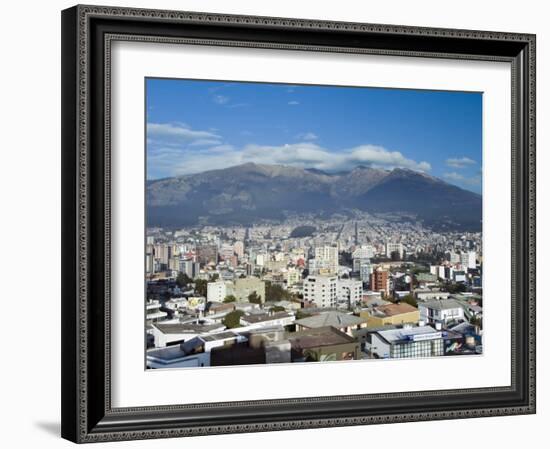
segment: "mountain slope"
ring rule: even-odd
[[[352,209],[358,209],[370,212],[402,212],[416,215],[428,224],[437,227],[447,226],[477,230],[480,226],[481,214],[481,196],[451,185],[437,178],[410,170],[396,169],[389,171],[360,166],[347,173],[329,174],[317,170],[275,165],[264,165],[249,163],[224,169],[147,182],[147,209],[149,226],[182,226],[200,223],[223,224],[249,224],[262,219],[279,220],[289,214],[312,213],[327,215]]]

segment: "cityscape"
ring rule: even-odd
[[[260,364],[424,358],[483,354],[483,308],[482,293],[483,261],[481,181],[481,102],[478,94],[378,89],[147,79],[147,153],[145,261],[145,356],[147,369],[190,368]],[[303,132],[333,113],[340,98],[353,94],[345,101],[373,107],[388,103],[413,120],[425,120],[421,129],[433,129],[433,140],[450,142],[443,151],[438,144],[422,153],[386,150],[398,142],[363,143],[375,137],[363,125],[352,140],[337,148],[319,138],[320,130]],[[277,109],[280,102],[291,109],[321,97],[333,99],[329,108],[319,107],[315,118],[299,114],[294,121]],[[179,118],[185,98],[201,103],[197,113],[213,122],[211,128]],[[407,143],[413,149],[417,138],[426,148],[426,133],[403,130]],[[342,133],[349,122],[334,120],[331,135]],[[391,116],[381,112],[376,120],[387,121]],[[259,139],[270,139],[270,145],[249,142]],[[265,121],[272,123],[275,131],[265,131]],[[428,111],[419,119],[416,110]],[[242,126],[236,128],[233,122],[237,117]],[[264,110],[262,120],[253,121]]]

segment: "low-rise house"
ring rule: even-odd
[[[207,303],[207,315],[216,315],[222,313],[228,313],[234,310],[235,310],[235,303],[212,302]]]
[[[287,338],[291,346],[291,356],[293,362],[322,361],[356,360],[360,358],[360,349],[359,344],[355,339],[335,328],[330,326],[326,326],[287,334]]]
[[[250,329],[263,327],[282,326],[287,326],[293,324],[295,320],[294,314],[289,312],[277,312],[275,313],[256,313],[243,315],[240,319],[240,324]]]
[[[401,325],[407,323],[418,323],[420,317],[420,313],[418,309],[407,303],[402,302],[398,304],[391,303],[373,308],[370,310],[360,312],[360,317],[366,318],[369,327],[377,327],[387,325]]]
[[[170,368],[195,367],[210,366],[210,354],[213,349],[227,347],[247,341],[245,337],[230,331],[225,331],[214,334],[197,336],[178,345],[171,346],[149,350],[146,355],[147,361],[147,367],[151,369]]]
[[[447,326],[448,324],[460,322],[464,320],[464,309],[458,301],[451,299],[443,299],[441,300],[433,300],[419,303],[418,307],[420,312],[420,320],[421,320],[428,324],[437,324],[441,326]]]
[[[159,300],[148,300],[146,304],[146,323],[149,324],[155,323],[164,319],[168,316],[168,313],[160,310],[162,306]]]
[[[297,331],[320,328],[331,326],[352,337],[352,331],[368,326],[366,318],[359,317],[349,314],[336,311],[330,311],[300,319],[295,321]]]
[[[225,329],[224,325],[220,323],[209,323],[205,324],[193,322],[189,323],[154,323],[151,334],[154,336],[154,343],[156,348],[164,347],[172,344],[189,340],[199,335],[208,334],[219,332]]]
[[[151,349],[146,352],[146,362],[148,370],[149,369],[180,368],[210,366],[210,353],[186,354],[178,345],[161,348]]]
[[[438,290],[422,289],[414,289],[414,295],[418,301],[427,301],[437,299],[448,299],[450,294],[447,292],[443,292]]]

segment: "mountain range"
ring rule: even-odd
[[[176,227],[204,223],[220,225],[248,225],[261,220],[281,220],[290,215],[313,213],[326,217],[336,213],[348,214],[354,209],[375,213],[400,213],[415,216],[427,226],[437,230],[447,230],[481,231],[482,199],[480,195],[450,184],[438,178],[416,171],[400,168],[389,170],[359,166],[350,171],[337,173],[328,173],[315,169],[304,169],[290,166],[247,163],[241,165],[193,174],[147,181],[146,187],[148,226]]]

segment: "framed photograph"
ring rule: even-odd
[[[76,5],[62,12],[62,436],[77,443],[522,414],[535,413],[535,35],[523,34]]]

